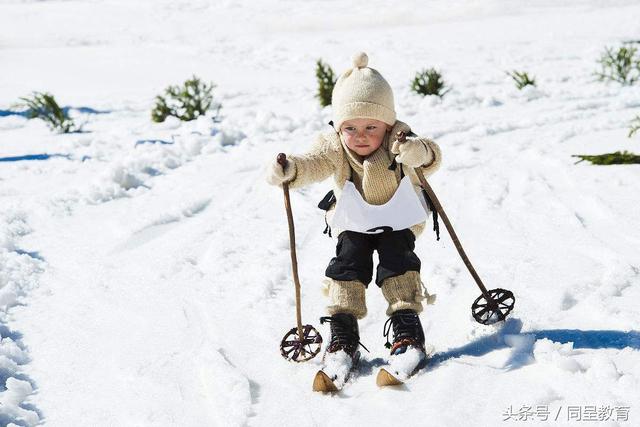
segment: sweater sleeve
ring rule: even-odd
[[[422,143],[426,146],[427,150],[427,160],[424,165],[420,166],[425,178],[431,175],[439,169],[441,165],[442,157],[441,151],[439,146],[435,142],[430,140],[426,138],[419,138]]]
[[[313,183],[325,180],[335,172],[339,153],[337,152],[336,147],[320,135],[307,153],[300,155],[292,155],[288,158],[292,160],[296,170],[294,178],[289,184],[290,188],[297,188],[306,186]]]

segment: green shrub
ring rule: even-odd
[[[322,107],[325,107],[331,105],[332,92],[336,82],[335,74],[331,67],[327,64],[323,63],[321,59],[318,59],[316,63],[316,76],[318,84],[318,90],[316,96],[319,100]]]
[[[630,138],[638,131],[640,130],[640,116],[637,116],[631,121],[630,126],[630,130],[628,136]]]
[[[640,56],[638,56],[638,49],[627,42],[628,46],[622,46],[615,50],[612,48],[606,47],[604,52],[598,61],[601,67],[601,71],[594,73],[600,80],[615,81],[625,85],[631,85],[640,80]]]
[[[156,96],[156,102],[151,114],[153,122],[162,122],[169,116],[173,116],[183,121],[190,121],[196,119],[214,107],[212,90],[216,86],[212,83],[206,84],[194,75],[192,78],[185,81],[182,86],[170,86],[166,88],[164,96]],[[217,112],[220,108],[219,104],[214,119],[217,117]]]
[[[601,165],[626,164],[635,164],[640,163],[640,156],[626,151],[621,152],[617,152],[598,155],[574,155],[571,157],[577,157],[582,159],[575,163],[579,163],[586,160],[591,162],[592,164]]]
[[[61,108],[55,100],[54,96],[49,93],[33,92],[30,97],[23,97],[19,99],[22,101],[15,106],[19,108],[27,108],[27,117],[31,119],[35,118],[39,118],[45,121],[48,125],[50,129],[62,133],[68,133],[80,130],[69,116],[66,110]]]
[[[527,72],[519,72],[515,70],[512,72],[506,72],[506,74],[510,76],[515,81],[516,87],[520,90],[529,85],[536,87],[535,78],[529,76]]]
[[[436,95],[442,98],[447,93],[452,89],[448,88],[445,91],[445,83],[440,72],[433,68],[428,69],[424,69],[416,74],[411,84],[411,90],[423,96],[430,95]]]

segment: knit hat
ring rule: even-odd
[[[379,120],[393,127],[396,121],[393,92],[390,86],[377,70],[368,67],[368,55],[361,51],[352,57],[353,67],[342,74],[338,79],[334,87],[332,94],[333,119],[335,129],[339,129],[344,121],[356,118],[369,118]]]

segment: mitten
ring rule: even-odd
[[[290,159],[287,159],[287,163],[285,169],[276,161],[268,165],[267,175],[266,179],[269,184],[274,185],[281,186],[284,182],[288,182],[292,181],[295,177],[296,173],[296,166],[294,161]]]
[[[417,138],[407,138],[405,142],[401,143],[399,141],[395,141],[390,152],[397,154],[396,161],[410,167],[415,168],[426,164],[429,159],[427,146]]]

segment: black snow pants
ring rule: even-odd
[[[326,270],[325,275],[330,278],[342,281],[359,280],[366,286],[371,282],[373,271],[373,261],[372,256],[375,249],[378,253],[379,261],[376,274],[376,284],[380,287],[385,279],[401,275],[409,271],[420,271],[421,263],[419,257],[414,253],[415,245],[415,237],[412,231],[408,229],[398,231],[387,231],[376,234],[370,234],[347,231],[342,232],[338,237],[338,242],[336,248],[336,255],[330,262]]]

